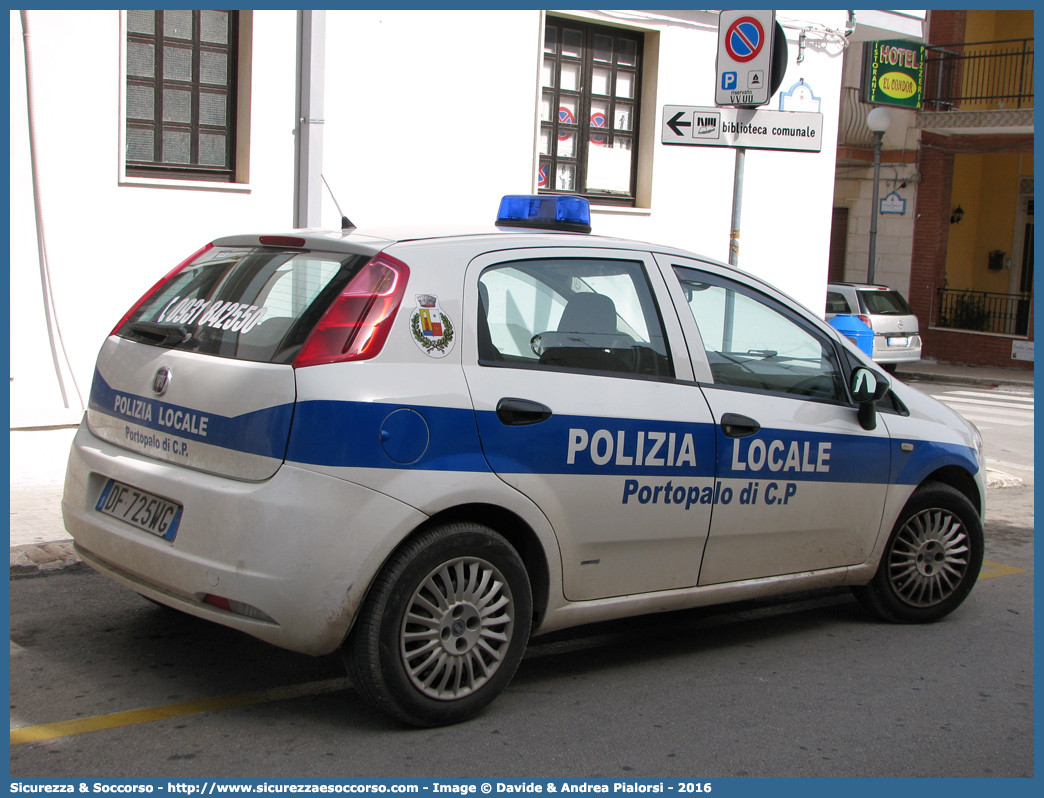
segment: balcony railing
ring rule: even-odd
[[[1032,108],[1034,95],[1034,39],[1016,39],[1000,41],[926,46],[923,107],[928,110],[944,111],[955,110],[991,110],[999,108]]]
[[[967,290],[939,289],[940,302],[939,306],[938,327],[1024,336],[1028,334],[1031,294],[1027,293],[1011,294],[992,293]]]

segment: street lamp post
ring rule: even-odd
[[[868,266],[867,273],[867,283],[873,284],[875,279],[876,242],[878,218],[880,164],[883,135],[888,128],[891,120],[888,110],[882,107],[875,107],[868,114],[866,119],[867,125],[874,134],[874,158],[873,195],[871,211],[871,219]]]

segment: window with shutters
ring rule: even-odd
[[[126,12],[125,163],[128,176],[224,182],[236,182],[237,164],[237,95],[240,15],[244,12],[220,10],[162,11],[150,10],[130,10]]]

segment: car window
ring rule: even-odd
[[[317,320],[340,290],[369,258],[361,255],[332,255],[261,248],[212,248],[171,278],[133,313],[116,334],[149,344],[243,360],[266,362],[290,362]],[[180,337],[166,330],[180,331]]]
[[[268,276],[258,296],[258,301],[263,303],[267,311],[266,318],[283,317],[299,317],[314,300],[340,269],[340,263],[320,260],[301,255],[284,263]]]
[[[607,259],[578,258],[554,258],[510,262],[487,267],[479,278],[479,352],[482,365],[534,366],[554,369],[603,371],[629,375],[674,376],[664,332],[642,262]]]
[[[906,301],[898,291],[862,290],[860,294],[869,314],[886,315],[914,315]]]
[[[840,293],[827,291],[826,312],[835,314],[840,313],[850,313],[851,311],[849,304],[845,297]]]
[[[801,322],[773,300],[731,281],[691,269],[675,267],[689,308],[699,329],[715,383],[748,389],[784,393],[842,402],[846,395],[835,351],[827,339]]]

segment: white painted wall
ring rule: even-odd
[[[843,51],[840,46],[823,43],[806,48],[804,62],[796,64],[799,27],[808,24],[842,31],[846,21],[845,11],[777,11],[777,17],[783,22],[789,50],[787,70],[780,89],[784,92],[802,77],[822,100],[821,110],[825,118],[822,153],[746,151],[738,266],[764,279],[820,313],[825,293]],[[616,222],[613,226],[639,238],[674,244],[727,262],[728,256],[735,151],[722,148],[670,147],[657,144],[654,163],[652,211],[644,224]],[[657,110],[668,104],[713,106],[717,39],[716,14],[693,14],[693,25],[662,24]],[[778,93],[765,108],[779,110]],[[659,143],[659,116],[654,134]]]
[[[324,173],[344,213],[359,227],[411,224],[493,224],[502,194],[532,193],[538,68],[543,36],[539,11],[429,11],[416,9],[405,11],[327,11]],[[323,225],[339,228],[340,218],[327,193],[323,194]]]
[[[535,11],[459,12],[417,11],[328,12],[324,146],[324,172],[345,214],[358,226],[421,222],[490,223],[502,194],[534,192],[539,66],[543,35],[542,15]],[[727,261],[735,154],[731,149],[663,146],[659,143],[662,105],[714,105],[717,14],[705,12],[604,12],[577,15],[602,24],[621,24],[660,34],[655,109],[640,135],[655,139],[652,168],[652,200],[650,209],[593,211],[593,232],[654,241],[683,247]],[[826,120],[822,153],[747,151],[739,266],[773,283],[814,309],[822,306],[827,262],[842,61],[840,46],[808,47],[803,64],[796,65],[798,28],[786,28],[790,54],[783,90],[803,77],[822,99]],[[843,30],[845,11],[778,12],[790,20]],[[340,217],[324,195],[323,223],[335,227]],[[778,110],[778,97],[767,107]]]
[[[57,317],[83,399],[88,397],[95,359],[102,341],[126,310],[162,275],[213,237],[235,231],[290,227],[292,222],[295,47],[296,13],[291,11],[267,11],[254,14],[254,42],[251,159],[249,191],[238,191],[120,185],[119,159],[120,99],[124,82],[121,72],[119,11],[29,11],[33,57],[41,196]],[[11,412],[23,419],[56,413],[62,406],[44,324],[29,159],[24,56],[19,12],[10,12],[11,97]],[[73,409],[80,405],[67,377]]]
[[[917,186],[912,177],[914,170],[911,165],[897,165],[894,170],[891,166],[882,167],[879,195],[882,199],[893,190],[906,200],[906,214],[878,214],[878,229],[876,243],[875,283],[895,288],[908,298],[909,291],[914,225],[916,217]],[[851,282],[866,282],[868,269],[873,180],[873,169],[851,168],[844,170],[849,179],[838,179],[835,186],[835,206],[849,206],[848,236],[845,267],[845,280]],[[904,178],[908,178],[906,188],[898,188]]]
[[[120,185],[119,174],[120,23],[116,11],[31,12],[45,218],[58,315],[81,391],[86,399],[98,347],[119,317],[162,274],[209,239],[221,234],[288,228],[292,218],[296,14],[291,11],[255,11],[249,192]],[[359,226],[411,223],[491,223],[501,195],[535,191],[536,139],[543,18],[539,11],[411,11],[328,11],[323,171],[345,213]],[[594,212],[594,232],[681,246],[723,261],[728,257],[734,152],[728,149],[662,146],[659,141],[663,104],[713,105],[716,15],[708,12],[584,12],[585,19],[659,34],[653,115],[643,119],[642,137],[652,137],[650,208]],[[827,266],[842,59],[839,45],[810,46],[797,66],[797,35],[804,24],[843,30],[845,11],[783,11],[790,51],[783,90],[802,77],[822,99],[825,127],[821,154],[747,151],[739,266],[770,281],[817,312],[822,309]],[[43,324],[29,176],[21,34],[17,12],[11,12],[12,413],[61,408]],[[337,210],[324,193],[322,221],[330,227],[339,225]]]

